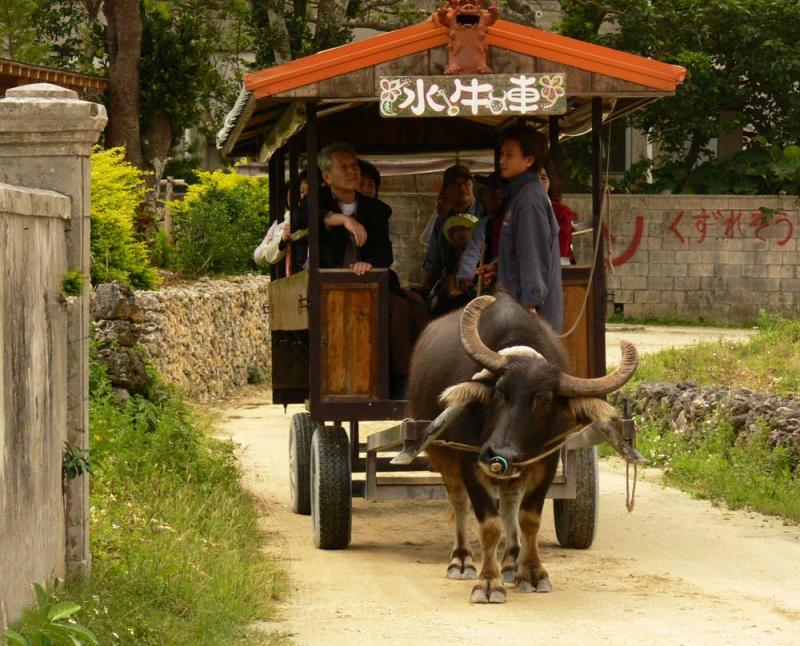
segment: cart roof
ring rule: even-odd
[[[264,161],[304,123],[303,103],[317,101],[319,118],[326,120],[320,131],[320,146],[328,142],[324,135],[327,131],[333,139],[350,141],[360,153],[431,152],[453,149],[453,141],[468,142],[468,148],[492,148],[496,130],[517,117],[508,116],[437,119],[433,129],[430,119],[382,119],[377,112],[379,76],[441,75],[447,63],[447,30],[428,21],[328,50],[246,75],[241,93],[217,137],[217,145],[226,155],[256,157]],[[566,72],[567,112],[559,120],[564,134],[580,134],[589,128],[592,98],[603,97],[605,121],[612,120],[660,97],[672,94],[687,74],[684,68],[499,19],[488,31],[488,62],[496,74],[547,72]]]

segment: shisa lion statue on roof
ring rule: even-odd
[[[448,46],[449,56],[448,64],[444,71],[447,75],[470,74],[491,74],[492,70],[487,66],[486,57],[488,47],[485,42],[488,27],[494,24],[498,18],[498,8],[494,4],[485,9],[481,8],[482,0],[449,0],[438,9],[432,16],[434,23],[448,29],[449,42]]]

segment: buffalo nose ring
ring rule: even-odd
[[[509,470],[509,463],[507,459],[501,456],[495,456],[491,458],[489,464],[489,468],[491,472],[495,474],[502,475],[507,474]]]

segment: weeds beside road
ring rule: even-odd
[[[244,627],[254,620],[270,618],[273,601],[282,589],[282,576],[263,555],[254,500],[239,488],[239,469],[230,443],[209,439],[197,417],[154,377],[144,396],[135,396],[122,406],[115,404],[108,380],[98,366],[93,364],[90,411],[92,478],[90,499],[92,571],[88,581],[70,583],[51,591],[56,598],[76,602],[82,607],[75,619],[93,631],[101,644],[178,645],[255,643]],[[15,628],[24,634],[30,630],[25,618]]]
[[[776,445],[770,438],[770,429],[762,424],[756,433],[737,433],[725,410],[717,410],[704,424],[701,432],[689,434],[675,430],[668,409],[640,420],[639,450],[651,463],[664,469],[666,482],[699,497],[726,504],[732,508],[749,508],[762,513],[776,515],[797,523],[800,518],[800,446]],[[732,389],[746,388],[753,391],[778,395],[797,395],[800,378],[800,322],[761,316],[758,325],[758,333],[746,344],[720,341],[664,351],[641,357],[639,369],[627,392],[631,392],[643,381],[671,382],[693,381],[700,385],[714,384]]]

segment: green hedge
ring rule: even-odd
[[[149,263],[147,246],[136,238],[134,221],[137,210],[141,207],[146,190],[144,173],[124,160],[124,149],[119,147],[95,152],[92,156],[91,185],[91,248],[92,260],[91,277],[93,285],[117,280],[134,288],[151,289],[158,285],[159,276]]]
[[[180,273],[188,277],[204,275],[225,275],[246,273],[255,270],[252,253],[265,234],[269,224],[269,196],[267,178],[250,178],[230,172],[217,171],[212,173],[200,172],[200,183],[190,186],[184,201],[174,203],[171,208],[175,225],[175,263]]]

